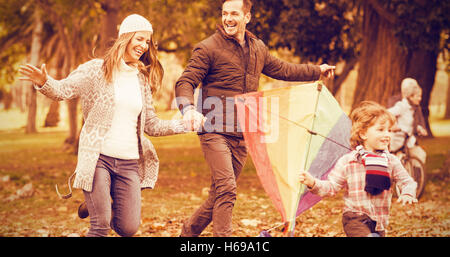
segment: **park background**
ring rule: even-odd
[[[221,1],[207,0],[186,1],[160,0],[127,1],[115,0],[20,0],[14,1],[0,0],[0,236],[85,236],[89,226],[89,219],[80,220],[75,212],[83,199],[82,191],[76,190],[70,200],[59,200],[53,185],[58,184],[62,192],[67,190],[67,177],[75,170],[77,137],[82,121],[79,100],[54,102],[33,90],[30,84],[17,80],[19,64],[31,63],[37,66],[45,62],[51,75],[56,78],[64,78],[80,64],[95,56],[100,56],[116,36],[118,26],[123,18],[132,13],[138,13],[150,19],[155,31],[154,36],[158,43],[159,57],[165,71],[163,89],[154,96],[158,116],[164,119],[181,118],[180,112],[174,109],[174,84],[183,71],[194,45],[214,32],[216,24],[220,23]],[[299,63],[322,63],[337,64],[336,78],[324,82],[347,114],[360,100],[373,100],[386,105],[388,97],[399,93],[401,80],[406,77],[416,78],[423,90],[422,109],[427,120],[430,136],[418,141],[428,153],[426,166],[428,182],[419,203],[413,206],[401,206],[393,201],[388,236],[449,236],[450,226],[449,209],[450,122],[449,57],[450,1],[394,0],[334,0],[328,1],[296,0],[255,0],[248,29],[265,42],[273,54],[284,60]],[[142,191],[142,224],[136,236],[178,236],[182,222],[207,198],[210,176],[195,132],[189,134],[149,139],[154,143],[161,162],[159,177],[155,189]],[[238,194],[233,216],[234,236],[257,236],[261,230],[271,229],[280,224],[281,218],[260,185],[250,156],[238,181]],[[298,217],[294,236],[344,236],[341,223],[342,191],[338,196],[325,199]],[[260,82],[260,90],[300,84],[299,83],[278,81],[262,76]],[[271,235],[283,236],[279,229],[272,229]],[[212,236],[211,226],[201,235]]]

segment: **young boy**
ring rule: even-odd
[[[300,182],[306,185],[311,192],[322,196],[333,196],[341,189],[345,187],[343,216],[342,220],[344,230],[347,236],[365,237],[370,236],[384,236],[387,228],[392,195],[391,183],[396,182],[402,191],[398,199],[401,204],[418,202],[415,197],[417,184],[409,175],[400,162],[398,158],[387,151],[390,141],[390,129],[395,123],[395,118],[382,106],[372,101],[364,101],[351,113],[352,127],[350,142],[354,150],[340,158],[326,180],[318,180],[303,170],[300,175]]]
[[[402,99],[394,104],[395,105],[388,109],[397,119],[397,126],[400,131],[394,133],[392,137],[390,148],[390,152],[396,152],[404,145],[409,148],[411,153],[420,159],[425,164],[426,153],[420,146],[416,145],[416,139],[415,134],[422,136],[426,136],[427,132],[419,118],[419,117],[423,118],[421,115],[420,103],[422,96],[422,90],[418,84],[417,81],[411,78],[406,78],[402,81],[401,88]],[[405,141],[406,137],[405,132],[408,136],[406,143]]]

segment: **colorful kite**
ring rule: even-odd
[[[295,225],[295,218],[322,199],[318,196],[311,193],[299,182],[299,170],[306,170],[316,178],[325,179],[337,160],[343,155],[350,151],[349,140],[350,136],[351,122],[332,95],[320,82],[296,86],[292,86],[239,95],[235,97],[238,112],[238,122],[241,128],[258,175],[263,187],[282,217],[283,222],[288,226],[287,230],[292,236]]]

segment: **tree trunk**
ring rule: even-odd
[[[413,50],[407,64],[408,69],[405,77],[410,77],[416,79],[422,89],[422,97],[421,106],[427,129],[429,137],[433,136],[430,128],[429,119],[429,104],[433,87],[435,81],[435,77],[437,69],[437,62],[438,54],[433,52],[420,49],[418,49],[414,51]],[[435,42],[439,42],[439,38],[434,41]]]
[[[108,48],[111,47],[114,40],[117,36],[118,15],[120,10],[120,0],[110,0],[102,2],[102,7],[106,12],[102,22],[102,31],[100,35],[100,44],[95,53],[96,57],[103,56]],[[78,128],[77,111],[77,107],[78,99],[68,100],[69,119],[69,123],[70,127],[69,136],[65,141],[65,148],[69,148],[76,155],[78,151],[79,140],[79,136],[81,131],[82,123],[79,131]]]
[[[447,94],[446,105],[446,109],[444,117],[446,119],[450,119],[450,74],[448,71],[447,76],[448,74]]]
[[[102,9],[105,9],[106,14],[103,19],[102,24],[102,31],[100,37],[100,41],[99,54],[103,55],[108,48],[111,47],[114,40],[117,36],[118,31],[117,30],[119,10],[120,10],[120,0],[111,0],[105,1],[102,5]]]
[[[58,124],[60,120],[59,114],[60,115],[59,111],[60,105],[59,101],[52,101],[48,112],[46,116],[44,127],[56,127]],[[62,77],[62,69],[57,69],[55,78],[57,79],[61,79]],[[59,63],[57,67],[60,67]]]
[[[41,36],[43,27],[43,23],[41,19],[40,12],[37,8],[34,13],[35,16],[34,20],[35,26],[32,33],[32,37],[30,59],[30,63],[35,66],[39,66],[39,55],[41,48]],[[32,85],[28,85],[29,90],[28,99],[28,113],[27,122],[25,130],[26,133],[37,133],[36,124],[37,102],[36,91]]]
[[[69,133],[68,137],[64,140],[63,150],[72,153],[76,155],[78,152],[78,146],[79,136],[78,125],[77,112],[78,98],[74,98],[76,99],[67,100],[68,111],[69,129]]]
[[[13,96],[12,92],[4,92],[4,95],[2,100],[4,104],[4,110],[9,110],[11,108],[13,101]]]
[[[36,125],[37,105],[37,100],[36,91],[33,87],[32,85],[31,85],[28,91],[28,96],[27,98],[28,106],[27,125],[26,123],[25,133],[36,133],[37,131]]]
[[[394,95],[400,93],[400,89],[401,81],[407,77],[411,77],[417,80],[423,90],[422,100],[421,104],[429,136],[432,136],[428,119],[429,115],[429,105],[432,89],[434,84],[437,67],[437,62],[438,52],[430,51],[423,49],[408,49],[400,47],[399,41],[394,34],[393,29],[396,25],[398,19],[394,14],[387,11],[375,0],[368,0],[363,2],[364,8],[364,12],[360,64],[353,106],[364,100],[374,100],[386,106],[389,98]],[[439,34],[436,34],[436,38],[431,41],[439,45]],[[433,49],[438,49],[438,45],[429,48]]]
[[[407,55],[407,51],[399,46],[399,43],[392,30],[392,23],[379,15],[372,5],[365,1],[364,6],[363,28],[362,35],[361,55],[359,59],[359,68],[356,87],[354,96],[353,107],[364,100],[370,100],[375,101],[383,105],[387,104],[388,98],[395,94],[400,92],[400,85],[406,71]]]
[[[60,107],[59,101],[52,101],[48,113],[47,113],[44,125],[44,127],[55,127],[57,126],[59,121],[60,121],[59,116],[59,105]]]
[[[72,99],[67,101],[68,105],[69,127],[70,127],[69,131],[69,135],[67,139],[66,137],[65,143],[68,144],[72,145],[76,143],[78,132],[78,127],[77,110],[78,98],[74,99]]]
[[[341,73],[339,74],[335,74],[334,78],[328,85],[327,83],[327,87],[333,95],[336,95],[340,88],[343,83],[346,79],[350,73],[358,63],[358,58],[354,58],[349,60],[345,63]]]
[[[75,146],[78,138],[78,132],[77,134],[78,128],[77,112],[78,98],[74,98],[76,99],[72,99],[65,101],[67,102],[68,112],[69,130],[69,134],[67,138],[65,139],[63,149],[68,150],[69,150]],[[69,61],[64,60],[64,64],[62,70],[62,74],[64,77],[69,75],[70,71],[73,67],[74,66],[72,62],[67,62]],[[75,58],[73,51],[69,51],[67,54],[72,56],[71,61]],[[75,154],[77,152],[75,148],[74,149]]]

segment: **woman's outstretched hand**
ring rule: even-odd
[[[38,68],[30,64],[28,64],[20,66],[19,71],[22,76],[18,78],[21,80],[31,81],[32,82],[40,87],[44,85],[47,80],[47,74],[46,65],[44,64],[41,65],[41,69]]]

